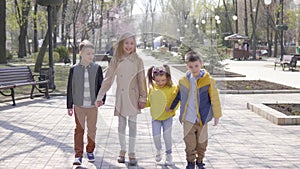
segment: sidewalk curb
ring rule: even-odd
[[[300,93],[300,90],[219,90],[219,93],[222,94],[275,94],[292,93]]]
[[[258,104],[248,103],[250,102],[247,103],[247,108],[252,111],[259,115],[275,124],[280,125],[300,125],[300,116],[288,116],[280,112],[265,105],[264,104],[266,103]]]

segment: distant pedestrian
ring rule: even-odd
[[[155,160],[158,162],[162,160],[162,156],[161,155],[162,151],[161,138],[161,130],[163,130],[163,136],[165,144],[165,151],[166,155],[165,164],[168,165],[173,165],[172,150],[172,131],[173,117],[175,114],[176,108],[170,112],[166,112],[166,107],[170,107],[171,101],[173,101],[176,96],[177,92],[177,86],[172,83],[170,69],[169,65],[164,65],[161,67],[155,67],[153,66],[149,68],[147,74],[149,85],[149,92],[146,107],[150,107],[150,110],[152,118],[152,131],[154,142],[156,149],[156,155]]]
[[[124,33],[120,38],[115,49],[114,55],[111,60],[110,64],[108,68],[101,88],[98,94],[96,104],[99,106],[103,105],[102,101],[105,94],[110,88],[116,76],[117,89],[116,90],[116,99],[114,115],[119,117],[118,133],[121,149],[118,160],[119,163],[125,163],[126,145],[126,140],[125,136],[127,121],[129,128],[129,165],[136,165],[137,161],[135,155],[135,145],[137,129],[137,114],[141,113],[140,109],[144,108],[146,103],[147,98],[146,77],[145,79],[144,65],[142,59],[137,55],[136,50],[136,39],[134,35],[130,33]]]
[[[208,122],[214,118],[214,125],[217,125],[222,114],[218,91],[215,87],[215,80],[210,76],[208,72],[200,68],[203,66],[203,62],[198,53],[191,51],[185,55],[185,62],[188,70],[185,76],[179,80],[179,91],[176,98],[171,105],[170,110],[174,109],[180,100],[180,113],[179,120],[183,125],[184,137],[187,164],[186,169],[194,169],[196,164],[199,169],[205,169],[203,161],[208,143]]]
[[[101,66],[93,63],[94,53],[94,47],[92,43],[84,39],[79,45],[79,52],[81,59],[79,63],[71,67],[69,73],[67,89],[67,103],[68,115],[72,116],[74,111],[76,127],[75,126],[74,141],[75,159],[73,163],[75,165],[81,165],[82,161],[84,146],[84,138],[85,122],[87,125],[87,143],[86,147],[87,157],[89,162],[95,162],[94,151],[95,147],[96,125],[97,121],[98,107],[94,104],[103,79],[103,74]],[[104,103],[105,99],[105,95],[102,100]]]

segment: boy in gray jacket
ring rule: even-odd
[[[82,161],[84,145],[84,137],[85,121],[87,124],[87,143],[86,147],[87,157],[89,162],[94,162],[95,160],[94,154],[95,144],[96,128],[98,109],[94,104],[96,99],[97,94],[101,86],[103,79],[103,74],[101,66],[97,64],[93,63],[94,53],[94,47],[92,43],[84,39],[79,45],[79,53],[81,58],[81,62],[71,67],[69,73],[67,89],[67,103],[68,115],[72,116],[74,110],[75,121],[76,125],[74,135],[74,143],[75,159],[72,165],[81,165]],[[105,102],[105,96],[102,101]]]

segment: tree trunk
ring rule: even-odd
[[[248,36],[248,21],[247,6],[247,0],[244,0],[244,9],[245,7],[244,12],[245,14],[244,19],[244,23],[245,29],[244,27],[245,31],[245,36]]]
[[[47,49],[47,47],[49,43],[49,30],[48,30],[45,37],[42,45],[38,54],[37,59],[35,65],[34,72],[40,72],[41,66],[42,68],[42,63],[44,59],[45,54]]]
[[[57,35],[58,31],[57,27],[58,27],[57,21],[57,17],[54,17],[54,15],[52,15],[53,25],[54,25],[53,28],[53,48],[56,48],[57,46]],[[53,6],[53,13],[57,13],[59,9],[59,6]]]
[[[99,49],[97,50],[101,51],[102,49],[102,33],[103,21],[103,17],[100,17],[100,24],[99,28],[100,26],[99,35]],[[100,10],[101,8],[100,13],[101,11],[100,15],[103,16],[104,1],[105,0],[101,0]]]
[[[7,63],[6,52],[6,19],[5,21],[6,17],[6,0],[1,0],[0,3],[0,24],[1,22],[0,27],[0,61],[1,65],[3,63]]]
[[[21,24],[20,30],[20,34],[18,39],[19,41],[19,47],[18,54],[18,58],[22,58],[26,56],[27,56],[26,51],[26,45],[27,29],[27,24],[23,24],[22,26]]]
[[[231,34],[233,34],[233,30],[231,20],[229,16],[228,18],[229,15],[227,6],[225,0],[223,0],[223,2],[225,10],[225,14],[227,21],[225,22],[229,23],[230,30]]]
[[[255,18],[254,18],[252,10],[250,10],[251,21],[252,25],[252,37],[251,35],[252,43],[252,54],[253,60],[256,60],[256,54],[257,44],[256,29],[257,23],[257,19],[259,8],[260,0],[257,1],[256,9]],[[252,4],[252,0],[249,1],[250,5],[250,9],[253,9]]]
[[[29,13],[31,8],[30,9],[30,5],[31,1],[27,0],[28,1],[23,1],[22,4],[17,4],[19,3],[15,0],[15,4],[17,9],[18,16],[17,21],[20,28],[20,34],[18,40],[19,40],[19,44],[18,57],[21,58],[22,58],[27,55],[26,52],[26,40],[27,36],[28,20]]]
[[[278,49],[278,42],[279,32],[277,28],[276,30],[276,25],[278,25],[280,20],[280,11],[278,8],[276,15],[275,24],[275,28],[274,43],[274,57],[277,57]]]
[[[63,0],[62,15],[61,27],[61,31],[62,39],[61,37],[62,45],[65,46],[66,46],[66,44],[68,36],[65,36],[65,21],[67,9],[67,5],[68,1],[67,0]]]
[[[18,4],[18,1],[16,0],[14,2],[16,6],[17,18],[17,22],[20,28],[20,34],[18,39],[19,41],[19,46],[18,57],[20,58],[24,58],[22,57],[26,56],[26,42],[27,34],[28,22],[28,18],[29,12],[31,8],[30,7],[30,2],[32,1],[27,0],[26,2],[25,0],[20,3],[22,4]]]
[[[33,32],[34,30],[33,37],[33,50],[34,54],[36,52],[38,52],[38,38],[37,23],[37,17],[34,17],[33,20],[34,29]],[[37,16],[38,5],[39,4],[35,3],[34,10],[34,16]]]

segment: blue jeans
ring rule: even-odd
[[[169,119],[163,120],[162,121],[158,120],[152,120],[152,130],[154,142],[156,149],[160,151],[162,149],[161,140],[161,129],[163,129],[163,136],[165,144],[166,150],[165,152],[168,154],[172,153],[172,127],[173,119],[171,116]]]

